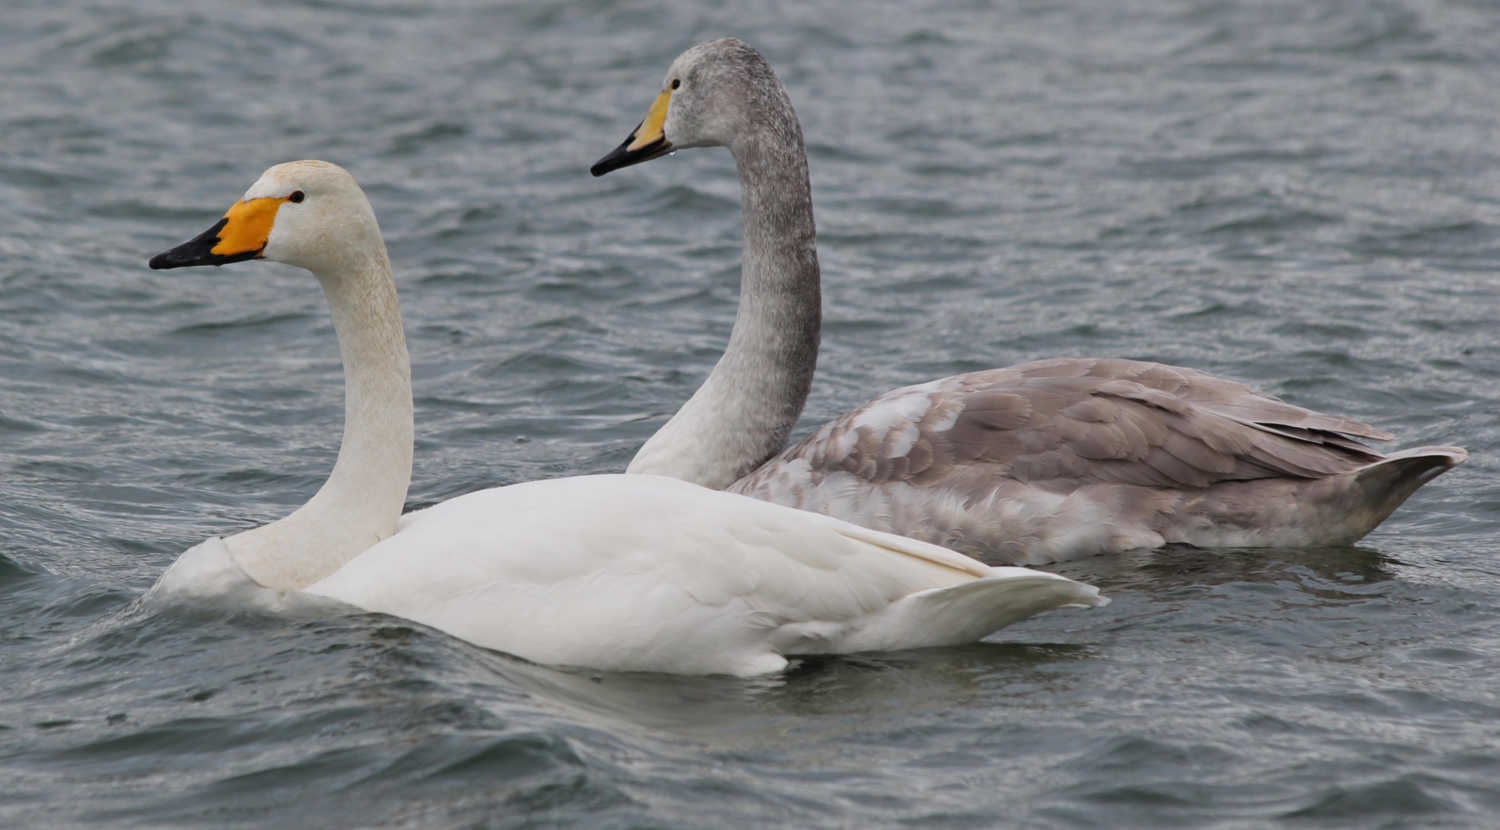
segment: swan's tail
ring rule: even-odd
[[[951,586],[918,592],[895,603],[858,630],[850,633],[849,651],[886,650],[953,645],[974,642],[1010,625],[1043,612],[1059,608],[1104,606],[1109,602],[1096,588],[1055,574],[1016,567],[990,568],[992,575]]]
[[[1417,448],[1396,453],[1380,461],[1347,474],[1351,479],[1352,489],[1358,493],[1358,523],[1362,527],[1355,539],[1360,538],[1382,522],[1419,488],[1438,476],[1464,462],[1468,456],[1467,451],[1458,447],[1435,446]]]

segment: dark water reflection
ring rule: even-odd
[[[657,3],[103,3],[15,2],[0,10],[0,666],[0,824],[7,826],[786,827],[1354,827],[1485,826],[1500,807],[1500,578],[1495,449],[1500,443],[1500,202],[1500,19],[1487,4],[1422,0],[1333,2],[909,3],[898,6],[753,2],[689,8]],[[199,540],[276,518],[308,498],[331,467],[343,398],[332,328],[312,280],[278,265],[153,274],[145,258],[203,229],[271,163],[317,156],[347,165],[367,188],[391,247],[414,364],[419,441],[412,507],[501,483],[618,469],[700,382],[726,342],[738,290],[740,215],[735,175],[724,151],[693,151],[594,181],[585,170],[639,119],[672,56],[695,42],[732,33],[763,49],[788,85],[807,132],[826,286],[824,353],[804,429],[897,384],[1047,356],[1094,355],[1169,360],[1257,384],[1299,404],[1355,415],[1399,435],[1397,447],[1459,443],[1474,454],[1355,548],[1262,551],[1169,549],[1065,565],[1115,598],[1108,608],[1043,616],[970,648],[806,660],[779,677],[746,680],[603,674],[538,667],[385,618],[310,612],[283,616],[140,606],[137,598],[176,555]]]

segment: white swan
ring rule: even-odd
[[[1128,360],[1057,359],[950,377],[889,392],[827,424],[791,449],[782,450],[808,394],[816,358],[820,320],[819,275],[807,164],[800,126],[784,88],[762,56],[739,40],[723,39],[695,46],[675,60],[648,115],[626,141],[591,168],[595,176],[689,147],[728,146],[738,167],[746,223],[741,304],[728,347],[702,387],[638,453],[627,472],[668,475],[964,550],[992,563],[1034,564],[1175,542],[1204,547],[1352,544],[1380,523],[1418,487],[1467,458],[1460,447],[1424,447],[1386,457],[1354,439],[1389,440],[1391,436],[1351,419],[1310,412],[1238,383],[1188,369]]]
[[[1010,623],[1052,608],[1103,604],[1096,589],[1053,575],[1014,568],[991,568],[942,548],[667,478],[650,476],[591,476],[542,481],[472,493],[398,519],[412,471],[413,411],[406,346],[386,250],[370,205],[352,177],[332,163],[305,161],[273,166],[209,232],[150,260],[155,269],[265,259],[303,266],[318,278],[331,309],[347,377],[345,437],[332,475],[308,504],[278,522],[191,549],[164,574],[155,592],[170,595],[300,592],[414,620],[475,643],[543,663],[610,669],[749,675],[782,669],[787,655],[921,647],[975,641]]]

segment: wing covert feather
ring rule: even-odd
[[[1160,488],[1199,489],[1221,482],[1283,477],[1308,479],[1344,472],[1384,457],[1355,439],[1388,440],[1390,436],[1352,419],[1319,414],[1286,403],[1243,384],[1187,369],[1137,361],[1063,358],[956,376],[889,392],[835,420],[767,464],[764,470],[793,459],[805,459],[814,470],[847,472],[873,485],[901,481],[917,486],[962,480],[979,489],[992,477],[1005,476],[1037,486],[1074,487],[1095,481]]]

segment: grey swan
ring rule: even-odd
[[[620,146],[591,167],[595,177],[685,148],[726,146],[737,163],[745,225],[740,306],[727,349],[699,391],[640,449],[626,472],[671,476],[962,550],[992,564],[1041,564],[1178,542],[1205,548],[1350,545],[1374,529],[1420,486],[1467,459],[1458,447],[1423,447],[1386,456],[1355,439],[1387,441],[1393,436],[1353,419],[1308,411],[1237,382],[1185,368],[1123,359],[1052,359],[949,377],[887,392],[825,425],[789,449],[782,450],[808,396],[819,344],[820,280],[807,161],[800,125],[784,87],[759,52],[733,38],[693,46],[674,61],[646,117]]]

